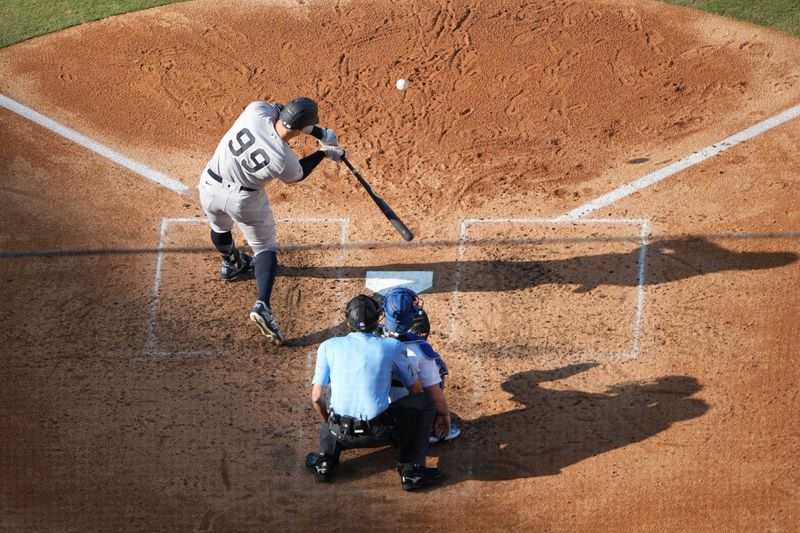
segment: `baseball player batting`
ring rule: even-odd
[[[276,178],[286,183],[297,183],[308,177],[325,156],[338,163],[345,154],[333,130],[315,126],[319,121],[317,104],[308,97],[295,97],[284,106],[260,101],[250,103],[223,137],[201,175],[198,187],[201,204],[208,218],[211,228],[211,240],[222,257],[221,278],[226,281],[234,281],[254,272],[258,289],[258,296],[249,317],[272,343],[279,345],[284,341],[273,314],[270,299],[276,274],[278,244],[276,238],[275,223],[265,185]],[[320,149],[300,160],[290,147],[287,142],[303,133],[312,135],[319,140]],[[231,234],[234,223],[238,225],[254,253],[252,257],[238,250]]]

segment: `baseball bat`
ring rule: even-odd
[[[345,157],[340,158],[355,176],[382,212],[405,240],[410,242],[413,238],[413,234],[388,205],[386,202],[375,193],[367,182]]]

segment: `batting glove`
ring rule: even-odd
[[[340,162],[343,157],[345,157],[345,151],[339,146],[321,146],[320,149],[324,154],[328,158],[338,163]]]
[[[319,143],[323,146],[339,146],[339,144],[336,133],[334,130],[326,128],[321,128],[322,132],[322,136],[319,140]]]

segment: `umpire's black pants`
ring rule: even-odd
[[[388,409],[369,422],[369,431],[365,434],[343,435],[338,425],[332,422],[332,418],[320,424],[319,452],[333,457],[338,461],[342,449],[353,448],[370,448],[393,444],[397,445],[400,450],[399,463],[425,465],[429,442],[429,438],[435,415],[435,407],[431,397],[426,391],[414,394],[410,394],[390,404]]]

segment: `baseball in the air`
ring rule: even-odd
[[[406,79],[397,79],[396,85],[396,89],[403,91],[407,89],[408,83]]]

